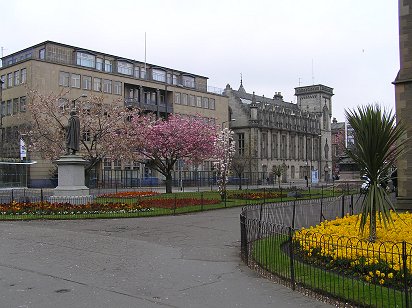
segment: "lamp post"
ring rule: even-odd
[[[222,131],[224,128],[224,124],[227,123],[233,122],[237,120],[235,119],[229,119],[231,120],[224,121],[221,123],[221,127]]]
[[[75,109],[75,105],[76,101],[80,99],[81,98],[86,98],[87,96],[88,95],[83,93],[82,95],[77,98],[72,100],[71,103],[72,101],[72,109]]]

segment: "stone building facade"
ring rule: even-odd
[[[285,102],[280,92],[276,92],[272,99],[252,93],[247,93],[241,80],[240,89],[234,90],[228,84],[223,92],[229,99],[230,128],[235,132],[235,136],[237,155],[247,157],[248,161],[245,171],[253,173],[257,171],[263,179],[273,177],[273,171],[281,165],[282,171],[282,182],[292,182],[305,179],[305,177],[311,178],[312,171],[318,170],[318,176],[321,181],[331,181],[332,162],[331,155],[331,117],[333,89],[322,85],[317,85],[295,88],[295,94],[297,98],[297,104]]]
[[[335,176],[335,179],[338,179],[340,170],[339,171],[338,161],[345,153],[346,141],[345,143],[346,137],[345,122],[338,122],[334,117],[331,124],[332,159],[332,164],[333,176]]]
[[[412,126],[410,126],[412,114],[412,0],[398,0],[399,10],[399,39],[400,61],[400,69],[394,82],[395,86],[396,108],[397,119],[407,124],[407,149],[405,155],[399,158],[397,162],[398,173],[398,198],[397,207],[400,209],[412,209],[412,151],[410,151],[412,144]]]
[[[25,123],[16,123],[16,115],[30,116],[26,111],[27,96],[28,89],[34,89],[43,94],[59,93],[63,90],[70,90],[69,95],[63,99],[72,100],[84,94],[89,95],[102,95],[105,103],[111,103],[118,100],[126,106],[136,106],[145,111],[155,112],[160,118],[168,113],[174,113],[204,117],[219,125],[228,118],[228,98],[222,95],[222,89],[213,88],[209,86],[207,77],[162,66],[86,49],[50,41],[46,41],[3,57],[0,72],[2,82],[2,96],[0,110],[2,130],[5,136],[1,144],[2,148],[1,159],[8,158],[19,158],[19,126]],[[28,185],[39,186],[45,184],[50,176],[49,171],[51,167],[50,162],[40,159],[36,153],[29,153],[29,158],[38,160],[37,164],[30,167],[28,171],[30,177]],[[104,160],[99,168],[103,170],[131,171],[131,176],[141,178],[147,175],[147,168],[131,163],[124,163],[113,158]]]

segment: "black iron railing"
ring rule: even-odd
[[[360,202],[356,202],[358,197],[353,195],[314,200],[291,201],[278,204],[257,204],[244,207],[240,216],[241,236],[241,258],[248,266],[264,276],[286,285],[293,289],[299,289],[306,293],[312,293],[331,301],[338,301],[358,307],[411,307],[412,265],[412,244],[407,242],[393,243],[382,243],[376,248],[366,240],[351,238],[326,236],[315,232],[304,233],[298,232],[302,227],[309,228],[325,220],[330,220],[360,211]]]

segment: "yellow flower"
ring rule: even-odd
[[[381,276],[383,279],[385,277],[385,273],[381,273],[380,277]]]
[[[378,271],[377,269],[375,273],[377,274],[375,275],[379,277],[381,273],[379,270]]]
[[[389,279],[392,279],[394,277],[393,273],[389,273],[388,276]]]
[[[367,276],[365,276],[365,280],[369,282],[371,279],[371,277]]]
[[[385,279],[380,279],[379,282],[379,284],[383,285],[385,281],[383,280]]]
[[[373,272],[370,271],[369,274],[372,278],[374,276]]]

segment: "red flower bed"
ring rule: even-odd
[[[185,198],[180,199],[168,198],[158,198],[154,199],[142,199],[137,202],[129,203],[120,202],[96,203],[96,202],[78,205],[67,203],[51,203],[46,201],[42,202],[25,203],[13,201],[11,204],[0,204],[0,214],[7,215],[14,214],[21,215],[19,214],[43,215],[56,214],[60,215],[69,214],[88,214],[111,213],[131,213],[143,211],[149,211],[155,208],[171,209],[199,205],[207,205],[220,203],[220,201],[215,199]]]
[[[118,198],[132,198],[141,197],[154,196],[159,194],[158,192],[150,191],[128,191],[126,192],[120,192],[108,194],[104,194],[99,196],[99,197]]]
[[[180,208],[189,206],[202,205],[220,204],[220,201],[216,199],[210,199],[188,198],[184,198],[178,199],[170,198],[166,198],[162,199],[160,198],[158,199],[148,199],[142,200],[138,203],[144,208],[164,208],[169,209]]]
[[[239,199],[249,200],[268,199],[273,199],[287,196],[286,194],[282,194],[279,192],[243,192],[239,193],[233,193],[228,196],[228,198]]]

